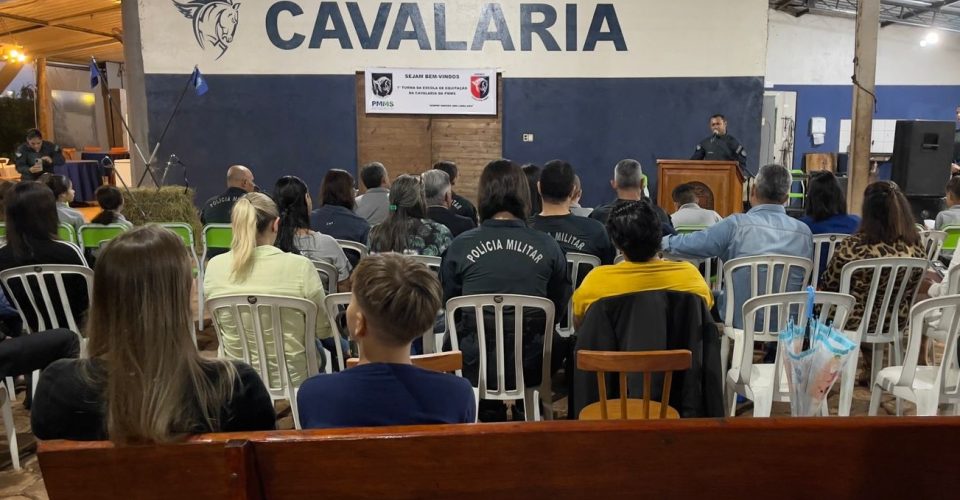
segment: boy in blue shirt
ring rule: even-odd
[[[437,311],[442,307],[440,285],[435,273],[422,264],[398,254],[387,253],[371,255],[362,259],[353,274],[353,297],[346,311],[347,324],[351,337],[359,343],[361,355],[358,366],[339,373],[317,375],[303,382],[297,398],[302,428],[319,428],[458,423],[472,423],[476,421],[476,404],[472,385],[465,379],[412,366],[410,356],[411,342],[432,328]]]

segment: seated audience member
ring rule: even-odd
[[[350,274],[352,267],[343,251],[334,238],[311,230],[309,226],[309,215],[312,203],[305,183],[296,176],[284,176],[277,181],[274,191],[274,198],[281,216],[276,246],[285,252],[303,255],[312,261],[320,261],[334,265],[338,271],[336,289],[331,282],[331,293],[338,291],[346,292],[350,290]]]
[[[812,234],[823,234],[827,233],[850,234],[854,233],[860,225],[860,218],[855,215],[847,215],[845,194],[834,174],[828,171],[811,173],[807,188],[805,216],[800,219],[811,229]]]
[[[389,205],[390,214],[384,221],[371,229],[368,247],[371,252],[404,252],[430,256],[441,256],[452,242],[452,232],[445,226],[428,219],[423,186],[418,176],[402,175],[395,180],[389,192]]]
[[[777,254],[811,259],[813,252],[812,234],[805,224],[787,215],[784,207],[787,202],[792,178],[788,169],[778,165],[766,165],[760,169],[750,192],[750,201],[753,208],[744,214],[733,214],[707,229],[691,233],[663,237],[662,247],[665,252],[700,258],[718,257],[725,262],[741,257]],[[734,305],[733,326],[741,327],[742,303],[750,298],[749,273],[744,270],[733,278],[738,303]],[[789,278],[787,291],[800,291],[804,285],[803,274],[795,271]],[[721,316],[725,316],[725,295],[720,297],[718,305]]]
[[[365,193],[356,198],[356,205],[355,212],[366,220],[372,226],[382,223],[389,215],[389,187],[390,183],[386,169],[382,163],[373,162],[364,166],[360,172],[360,177],[366,189]]]
[[[538,165],[532,164],[527,164],[522,167],[530,189],[530,217],[539,214],[542,209],[542,201],[537,186],[539,182],[541,173],[541,169]]]
[[[452,189],[447,173],[438,169],[432,169],[422,174],[421,178],[423,182],[428,214],[430,219],[447,227],[455,237],[464,232],[476,227],[475,221],[466,217],[459,216],[452,208]]]
[[[540,214],[532,217],[531,226],[552,236],[564,251],[588,254],[598,257],[602,264],[612,264],[617,252],[601,223],[589,218],[573,215],[570,208],[575,192],[575,176],[573,167],[565,161],[553,160],[546,164],[541,174],[538,188],[542,198],[542,209]]]
[[[606,297],[644,291],[659,290],[668,290],[694,293],[702,297],[709,309],[713,307],[713,296],[707,284],[697,268],[688,262],[674,262],[663,260],[659,257],[662,234],[658,217],[647,200],[619,202],[614,208],[607,222],[607,230],[613,240],[614,245],[624,254],[625,261],[615,265],[599,267],[590,272],[573,294],[574,322],[579,325],[591,304]]]
[[[56,201],[51,190],[39,182],[28,181],[19,183],[6,195],[6,245],[0,247],[0,271],[22,266],[47,265],[52,264],[85,265],[76,249],[65,243],[57,240],[58,224]],[[87,308],[88,298],[86,283],[78,276],[65,276],[64,284],[76,325],[82,324],[81,319]],[[29,304],[30,300],[21,286],[15,285],[9,303],[16,301],[22,304]],[[24,307],[23,313],[32,332],[40,328],[32,308]],[[62,310],[59,294],[50,298],[55,308]],[[55,285],[52,278],[47,282],[51,286]],[[40,289],[36,288],[35,293],[39,294]]]
[[[925,250],[914,222],[910,205],[895,183],[887,181],[871,183],[864,192],[863,217],[860,227],[853,235],[839,243],[819,284],[821,290],[839,292],[842,269],[846,264],[864,259],[883,257],[902,257],[925,258]],[[847,320],[846,329],[853,330],[859,328],[873,276],[864,270],[853,274],[850,293],[858,300]],[[911,300],[904,300],[899,311],[899,325],[906,327]],[[872,329],[877,323],[882,300],[878,300],[868,326]],[[908,298],[921,281],[921,272],[909,281]],[[881,291],[885,290],[889,281],[888,273],[880,277],[879,287]]]
[[[581,207],[580,202],[582,195],[582,184],[579,176],[575,174],[574,179],[575,179],[574,192],[571,197],[572,199],[570,206],[570,211],[575,215],[583,217],[588,217],[592,213],[594,209],[589,207]]]
[[[123,195],[119,189],[113,186],[107,185],[103,185],[96,189],[95,195],[98,203],[102,211],[95,217],[91,221],[92,224],[119,224],[129,229],[133,227],[132,223],[125,219],[121,212],[124,205]]]
[[[424,265],[397,254],[377,254],[364,259],[357,267],[352,298],[346,313],[346,320],[351,337],[360,345],[360,363],[355,367],[336,374],[322,374],[308,379],[298,391],[298,405],[302,428],[357,427],[449,423],[472,423],[477,419],[474,391],[466,379],[412,366],[410,357],[411,343],[432,326],[436,313],[441,307],[440,286],[435,273]]]
[[[670,216],[674,227],[681,226],[711,226],[723,219],[716,211],[702,208],[699,205],[695,187],[691,184],[681,184],[674,189],[672,193],[672,198],[674,203],[678,210]]]
[[[215,223],[224,224],[230,223],[232,209],[236,201],[247,194],[256,190],[253,173],[246,167],[241,165],[232,165],[227,172],[227,190],[223,193],[206,200],[201,211],[201,222],[206,225]]]
[[[56,361],[44,370],[38,385],[31,417],[32,429],[39,439],[110,440],[121,445],[178,441],[194,433],[264,430],[275,429],[275,415],[271,399],[255,370],[242,363],[202,358],[191,340],[191,263],[182,242],[175,234],[154,224],[126,232],[103,247],[100,264],[95,271],[94,297],[86,330],[88,359]]]
[[[311,212],[310,223],[313,230],[332,237],[338,240],[345,240],[365,244],[368,240],[370,225],[366,220],[353,212],[355,206],[354,183],[353,177],[346,171],[338,169],[332,169],[325,174],[320,190],[320,206]]]
[[[638,201],[642,199],[649,199],[644,195],[646,187],[641,165],[638,161],[631,159],[624,159],[617,163],[614,169],[614,177],[610,183],[617,195],[616,199],[610,203],[596,207],[589,217],[605,224],[612,208],[620,201]],[[651,205],[657,214],[662,226],[662,230],[665,235],[670,235],[675,233],[669,216],[659,207]]]
[[[938,213],[935,220],[935,229],[940,230],[948,226],[960,226],[960,176],[953,176],[948,182],[946,186],[946,203],[948,208]]]
[[[478,220],[477,211],[474,205],[466,198],[457,193],[455,189],[458,177],[458,169],[455,163],[448,161],[441,161],[434,164],[432,168],[446,172],[449,176],[453,197],[451,204],[452,209],[459,215],[471,219],[476,223]]]
[[[77,230],[86,223],[82,214],[68,205],[74,200],[75,193],[71,180],[65,176],[58,174],[51,174],[49,173],[42,176],[39,181],[47,186],[53,193],[56,200],[56,205],[59,222],[71,225]]]
[[[261,193],[249,193],[238,200],[233,209],[232,220],[233,237],[230,251],[209,261],[204,274],[204,288],[206,297],[212,299],[223,296],[245,294],[272,295],[303,298],[316,304],[318,308],[315,337],[320,340],[333,336],[325,311],[324,302],[325,294],[319,277],[312,262],[304,256],[284,252],[275,246],[278,234],[280,219],[276,205],[270,197]],[[297,387],[307,376],[307,366],[303,320],[292,313],[281,317],[284,331],[286,361],[291,368],[291,383]],[[241,342],[253,336],[252,331],[242,332],[225,328],[221,335],[224,351],[230,358],[243,358]],[[272,357],[269,361],[272,385],[279,384],[276,359]],[[272,343],[268,342],[265,349],[272,350]]]
[[[74,359],[79,356],[80,344],[78,335],[70,330],[61,328],[16,336],[10,336],[0,333],[0,380],[21,375],[30,376],[34,370],[43,370],[52,363],[61,359]],[[32,407],[32,392],[28,387],[24,400],[24,406],[28,409]],[[13,387],[8,387],[8,391],[13,391]]]
[[[564,317],[571,289],[564,253],[552,236],[526,226],[529,207],[529,192],[523,172],[518,165],[508,160],[497,160],[488,164],[482,172],[478,189],[481,226],[476,230],[465,233],[454,240],[443,259],[440,276],[444,291],[444,303],[451,298],[468,295],[497,293],[528,295],[548,298],[554,303],[556,318]],[[541,380],[544,322],[543,315],[525,314],[522,334],[524,379],[527,385],[536,386]],[[464,374],[475,386],[479,371],[479,348],[475,320],[471,311],[464,311],[457,323],[459,345],[464,357]],[[482,400],[480,406],[482,421],[506,419],[506,409],[502,402]],[[505,317],[504,345],[514,346],[514,321],[512,317]],[[506,384],[510,389],[515,382],[511,349],[506,357]],[[491,354],[487,358],[488,381],[497,381],[495,357]],[[494,332],[493,317],[485,317],[486,332]],[[494,336],[488,334],[486,350],[493,354]]]

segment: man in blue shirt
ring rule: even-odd
[[[346,312],[348,331],[360,346],[361,357],[358,366],[336,374],[320,374],[309,379],[301,386],[297,398],[300,421],[303,428],[319,428],[458,423],[472,423],[476,421],[476,398],[472,387],[466,379],[415,367],[411,364],[410,351],[413,340],[432,329],[437,311],[442,307],[440,284],[435,273],[425,266],[399,254],[384,253],[364,257],[354,272],[353,296]]]
[[[766,165],[760,169],[750,193],[750,200],[753,208],[745,214],[735,214],[704,230],[681,235],[665,236],[662,242],[664,252],[700,258],[719,257],[724,263],[739,257],[773,255],[785,255],[811,259],[813,255],[812,233],[807,225],[787,215],[784,206],[787,201],[792,178],[788,169],[778,165]],[[743,270],[733,278],[737,302],[734,306],[733,326],[740,329],[742,322],[742,304],[750,298],[749,274]],[[801,273],[793,272],[788,279],[787,291],[800,291],[805,284]],[[717,299],[721,317],[725,316],[726,299],[722,296]]]

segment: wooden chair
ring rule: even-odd
[[[679,412],[668,405],[673,371],[690,369],[692,359],[691,350],[677,350],[634,352],[592,351],[582,350],[577,352],[577,368],[586,371],[596,371],[599,388],[600,401],[583,408],[579,415],[579,420],[629,419],[632,412],[632,419],[679,419]],[[628,399],[627,394],[627,372],[643,372],[643,400]],[[619,401],[607,401],[606,372],[619,372],[620,395]],[[662,402],[651,401],[651,387],[652,375],[656,372],[665,372],[662,393]]]
[[[411,360],[414,366],[429,370],[446,373],[451,373],[462,369],[462,355],[461,351],[450,351],[440,353],[419,355],[411,356]],[[349,358],[346,364],[348,369],[359,365],[359,358]]]

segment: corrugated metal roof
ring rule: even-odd
[[[21,45],[30,57],[45,57],[56,61],[87,62],[92,55],[101,61],[123,61],[121,5],[118,0],[0,0],[0,44],[12,44]]]
[[[895,24],[938,29],[960,32],[960,0],[923,1],[919,0],[881,0],[881,26],[887,26]],[[769,0],[771,9],[786,11],[796,16],[811,14],[851,17],[856,14],[857,0]]]

